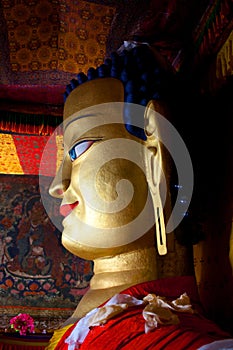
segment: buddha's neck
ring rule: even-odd
[[[99,289],[114,288],[114,287],[118,288],[125,285],[131,285],[151,280],[157,278],[156,258],[155,249],[153,248],[146,248],[138,250],[120,254],[116,256],[111,257],[99,258],[94,261],[94,275],[90,283],[90,288],[94,290]]]
[[[99,258],[94,261],[94,275],[90,282],[90,288],[81,300],[72,316],[72,321],[82,317],[91,310],[99,306],[114,295],[133,285],[144,282],[153,280],[157,278],[156,252],[154,247],[148,248],[139,249],[111,257]]]

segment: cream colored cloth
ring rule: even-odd
[[[79,320],[76,326],[69,336],[65,341],[68,345],[68,350],[74,350],[78,349],[83,342],[87,335],[89,331],[90,327],[102,325],[108,321],[111,318],[122,312],[127,308],[131,306],[140,305],[144,303],[144,300],[139,300],[129,295],[125,294],[117,294],[111,298],[103,307],[96,308],[92,310],[85,316]]]
[[[190,303],[190,300],[186,293],[185,293],[175,300],[171,302],[165,300],[165,298],[160,297],[153,294],[149,294],[145,297],[144,297],[143,301],[148,302],[147,306],[143,309],[143,316],[145,320],[145,334],[151,331],[158,326],[158,324],[164,325],[175,324],[179,324],[179,319],[177,315],[173,313],[173,311],[178,312],[189,312],[193,313],[194,312]]]
[[[166,299],[153,294],[149,294],[141,300],[126,294],[117,294],[110,299],[104,306],[91,310],[86,316],[79,320],[79,321],[65,342],[68,344],[68,350],[74,350],[78,349],[85,339],[91,327],[105,324],[110,319],[127,309],[128,307],[146,304],[142,314],[145,320],[145,333],[147,333],[155,328],[160,324],[164,325],[173,324],[177,324],[179,321],[178,316],[171,311],[180,312],[193,312],[192,308],[190,304],[190,300],[186,293],[184,293],[177,299],[171,302],[164,300]]]

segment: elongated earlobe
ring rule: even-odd
[[[147,106],[144,117],[145,121],[145,132],[147,136],[146,146],[147,150],[145,157],[146,157],[146,165],[147,179],[153,203],[156,231],[157,245],[158,253],[161,255],[165,255],[167,252],[166,239],[165,225],[163,208],[160,190],[160,186],[163,179],[162,159],[162,155],[159,134],[159,127],[158,123],[156,119],[156,112],[153,105],[152,100]]]

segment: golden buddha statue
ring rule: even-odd
[[[49,191],[51,196],[62,199],[60,211],[64,218],[63,222],[62,243],[67,250],[80,257],[94,262],[94,274],[90,282],[90,288],[82,298],[73,314],[63,325],[64,329],[78,320],[116,294],[131,286],[144,282],[156,280],[158,276],[157,255],[166,255],[167,251],[165,228],[165,219],[170,216],[171,210],[168,175],[169,171],[168,155],[162,144],[157,116],[167,114],[162,102],[156,99],[157,94],[145,92],[147,99],[141,98],[141,105],[137,104],[135,109],[131,107],[133,92],[132,83],[124,81],[123,72],[120,79],[115,75],[114,63],[118,55],[112,57],[111,75],[100,75],[92,79],[86,79],[80,84],[74,83],[65,101],[63,118],[64,142],[64,155],[62,163]],[[156,77],[158,73],[153,65],[154,56],[146,45],[144,57],[150,57],[150,64],[144,63],[148,69],[153,69]],[[140,124],[126,120],[129,115],[140,119]],[[142,80],[149,76],[141,72]],[[154,85],[153,73],[149,80]],[[54,349],[52,344],[48,349]]]
[[[155,227],[147,225],[158,215],[153,208],[162,208],[159,195],[159,177],[162,167],[162,160],[161,149],[156,138],[150,136],[154,121],[149,120],[153,115],[147,107],[145,115],[147,140],[143,141],[131,134],[126,130],[123,118],[124,98],[123,84],[115,78],[101,78],[82,84],[73,91],[67,99],[64,110],[64,138],[65,156],[61,167],[50,188],[50,195],[62,198],[61,212],[65,217],[63,224],[62,243],[68,251],[82,258],[94,261],[94,275],[90,282],[90,288],[81,300],[70,321],[74,321],[82,317],[89,311],[120,291],[135,284],[156,279],[157,275],[155,238]],[[166,254],[166,248],[165,235],[163,234],[163,243],[158,246],[162,254]],[[117,186],[122,180],[130,182],[123,185],[118,196],[117,192]],[[137,145],[140,153],[136,155],[138,164],[132,161]],[[118,199],[113,212],[109,212],[108,206]],[[164,234],[164,219],[161,211],[160,223]],[[152,196],[156,192],[156,207],[154,207]],[[137,217],[144,210],[144,217],[136,221]],[[102,201],[103,209],[98,203]],[[140,230],[134,226],[141,225]],[[125,207],[120,208],[124,203]]]

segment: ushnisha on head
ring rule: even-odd
[[[149,222],[157,223],[157,242],[159,254],[166,254],[166,242],[163,213],[163,209],[158,189],[162,171],[162,159],[161,148],[157,140],[153,135],[154,122],[153,117],[155,106],[159,105],[154,99],[151,103],[151,98],[159,98],[159,77],[161,73],[150,49],[146,46],[136,48],[121,55],[113,54],[111,59],[97,69],[89,69],[87,76],[82,73],[77,75],[77,81],[73,80],[65,92],[64,119],[64,158],[59,171],[50,188],[50,195],[62,198],[61,212],[65,217],[63,224],[62,244],[73,253],[87,259],[92,259],[110,254],[116,254],[133,249],[140,243],[143,236],[143,245],[153,245],[154,241],[148,233],[151,229]],[[139,123],[134,121],[135,115],[141,119]],[[117,187],[125,180],[117,194]],[[139,218],[141,211],[144,215]],[[144,109],[141,105],[148,105]]]

